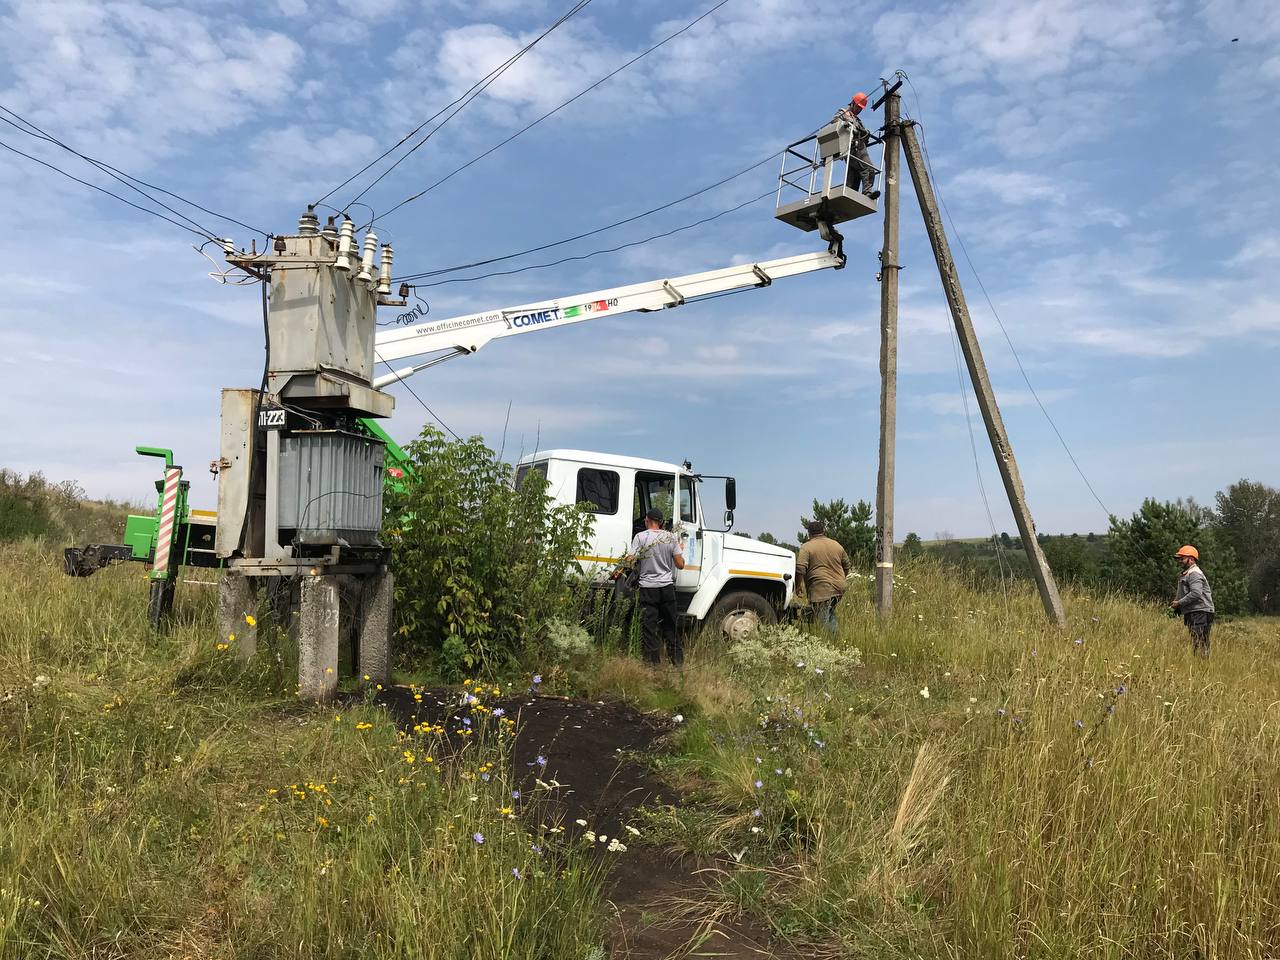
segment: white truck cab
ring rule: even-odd
[[[675,573],[678,609],[684,618],[719,630],[731,641],[762,625],[775,623],[792,603],[796,557],[789,550],[731,534],[736,493],[733,477],[705,477],[694,472],[688,461],[682,465],[635,457],[567,449],[553,449],[526,456],[517,464],[517,485],[533,470],[545,475],[549,495],[560,504],[584,504],[595,516],[588,552],[577,558],[586,573],[603,583],[628,549],[633,536],[642,529],[645,511],[657,506],[668,519],[664,525],[680,536],[686,565]],[[707,523],[700,494],[705,484],[723,479],[726,510],[723,524]]]

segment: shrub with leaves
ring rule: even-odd
[[[573,623],[560,619],[552,619],[547,623],[546,634],[550,656],[553,662],[563,664],[589,657],[595,650],[595,645],[586,629],[577,623]]]
[[[729,648],[729,657],[734,664],[745,670],[765,670],[804,664],[806,668],[837,674],[846,673],[861,665],[861,653],[856,647],[838,648],[790,624],[759,627]]]
[[[511,465],[501,462],[479,438],[453,442],[429,424],[406,449],[418,480],[387,496],[384,541],[391,546],[396,580],[396,611],[401,652],[410,657],[438,654],[447,673],[462,673],[514,661],[527,641],[544,633],[547,624],[572,602],[576,557],[584,552],[593,518],[575,506],[556,505],[547,495],[545,479],[531,470],[517,490]]]

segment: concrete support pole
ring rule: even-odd
[[[299,682],[298,695],[302,699],[322,704],[332,699],[337,693],[340,621],[340,601],[341,593],[336,577],[330,576],[304,577],[300,583],[297,629]]]
[[[913,124],[902,125],[902,144],[952,317],[995,457],[1047,616],[1057,626],[1065,626],[1065,614],[1056,583],[1039,543],[1012,448],[1003,423],[971,320],[943,226],[933,190]]]
[[[358,628],[359,672],[362,677],[368,676],[370,683],[387,683],[390,673],[391,637],[394,590],[394,577],[390,570],[384,569],[378,573],[364,579],[361,586],[361,618]]]
[[[881,378],[879,467],[876,496],[876,536],[875,601],[878,616],[883,620],[891,615],[893,602],[894,498],[895,471],[898,292],[899,269],[900,97],[892,92],[885,100],[885,129],[883,171],[884,240],[881,255],[881,312],[880,316],[881,336],[880,367]]]
[[[252,658],[257,653],[256,597],[250,579],[232,569],[226,569],[219,584],[218,617],[220,642],[231,643],[238,659],[245,660]],[[248,621],[251,616],[255,619],[253,625]]]

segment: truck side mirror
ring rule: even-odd
[[[736,509],[736,480],[733,478],[726,478],[725,489],[725,502],[727,510],[730,513]]]

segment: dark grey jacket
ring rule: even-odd
[[[1198,565],[1193,565],[1179,578],[1175,598],[1178,602],[1177,611],[1183,614],[1194,612],[1215,612],[1210,585],[1205,575]]]
[[[852,138],[855,145],[865,147],[869,137],[869,131],[862,122],[859,115],[855,114],[845,106],[836,112],[832,122],[842,122],[848,124],[852,129]]]

